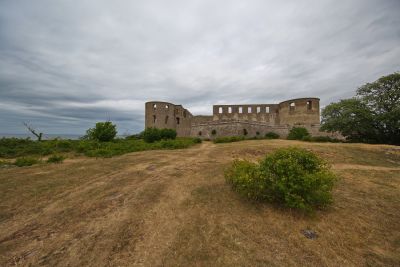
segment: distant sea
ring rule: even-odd
[[[45,140],[49,140],[57,138],[62,139],[69,139],[76,140],[85,134],[80,135],[70,134],[43,134],[43,139]],[[24,139],[29,137],[33,140],[37,140],[36,136],[35,136],[31,134],[14,134],[4,133],[0,133],[0,138],[6,137],[7,138],[13,138],[11,137],[20,138],[24,138]]]

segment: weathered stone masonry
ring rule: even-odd
[[[226,136],[233,136],[242,135],[246,132],[248,137],[259,136],[263,136],[269,132],[273,132],[277,133],[282,137],[286,137],[290,129],[295,126],[301,126],[306,128],[315,136],[328,134],[319,131],[320,125],[320,115],[319,98],[309,97],[311,98],[301,98],[289,100],[276,104],[257,104],[235,105],[213,105],[213,116],[203,116],[205,115],[194,116],[186,109],[181,105],[176,105],[167,102],[153,101],[145,103],[145,127],[167,128],[176,129],[178,136],[188,136],[204,138],[210,138]]]

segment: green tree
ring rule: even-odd
[[[358,88],[356,97],[339,101],[339,102],[328,105],[322,112],[322,125],[321,130],[332,132],[338,131],[349,140],[372,143],[379,143],[400,144],[400,73],[394,73],[383,77],[372,83],[368,83]]]
[[[322,110],[322,125],[321,130],[331,132],[339,132],[349,140],[352,141],[373,143],[378,141],[378,134],[375,126],[373,122],[373,115],[366,105],[358,99],[354,98],[339,101],[338,103],[332,103]]]
[[[301,140],[306,137],[310,137],[310,135],[307,129],[303,127],[293,127],[290,131],[287,137],[288,140]]]
[[[117,133],[116,126],[109,121],[105,122],[99,122],[95,124],[97,125],[93,128],[88,129],[86,133],[86,138],[92,140],[96,140],[102,142],[112,141],[115,137]]]
[[[373,123],[379,134],[379,141],[394,144],[400,144],[400,73],[394,73],[389,75],[381,77],[376,81],[372,83],[368,83],[360,87],[357,91],[357,95],[373,114]]]

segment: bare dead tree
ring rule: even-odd
[[[34,135],[38,138],[38,141],[41,141],[42,139],[43,132],[42,134],[41,132],[39,133],[28,124],[29,123],[23,122],[24,126]]]

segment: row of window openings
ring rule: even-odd
[[[294,111],[296,107],[295,103],[293,102],[292,101],[289,105],[289,109],[290,111]],[[307,101],[306,106],[307,106],[307,110],[312,110],[312,101]]]
[[[243,113],[243,107],[239,107],[238,109],[238,113]],[[247,109],[247,113],[252,113],[252,107],[248,107]],[[221,107],[220,106],[218,111],[221,115],[223,112],[223,108]],[[257,109],[256,107],[257,113],[261,113],[261,107],[257,107]],[[265,108],[266,113],[269,113],[270,112],[270,108],[268,107]],[[228,113],[232,113],[232,107],[228,107]]]
[[[156,115],[153,115],[153,123],[155,124],[157,122],[157,118]],[[180,124],[180,118],[178,117],[176,117],[176,124]],[[169,119],[169,116],[166,116],[165,119],[165,124],[167,124]]]
[[[312,110],[312,103],[311,101],[307,101],[307,110]],[[291,111],[295,110],[295,108],[296,106],[294,102],[291,102],[289,106]],[[221,115],[223,112],[223,108],[221,107],[220,106],[218,111]],[[238,113],[243,113],[243,107],[239,107]],[[246,113],[252,113],[252,107],[248,107],[248,112]],[[232,113],[232,107],[228,107],[228,113]],[[261,107],[257,107],[257,113],[261,113]],[[269,107],[266,107],[265,111],[267,112],[265,113],[269,113],[270,111]]]
[[[157,104],[153,104],[153,109],[157,109]],[[169,105],[165,105],[165,109],[169,109]]]

